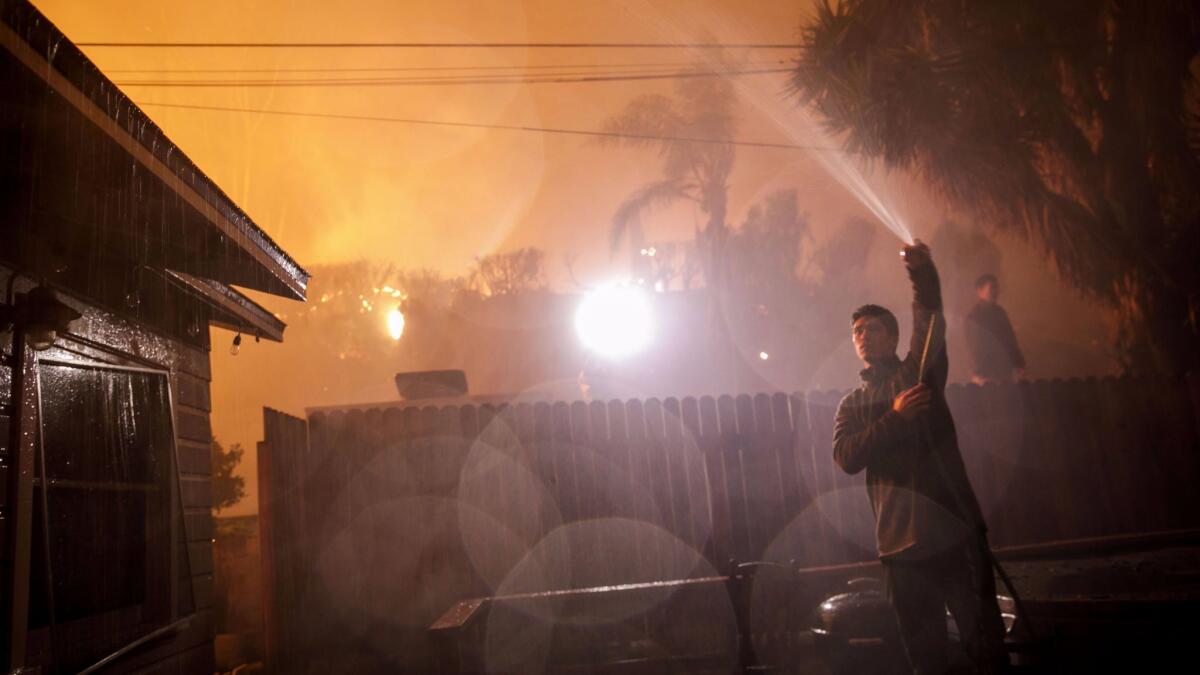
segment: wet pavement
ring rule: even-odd
[[[1027,613],[1024,621],[1019,620],[1007,640],[1014,673],[1133,673],[1192,672],[1200,636],[1200,545],[1178,545],[1103,554],[1081,554],[1003,561],[1003,567],[1018,590]],[[897,674],[907,672],[902,653],[895,646],[881,645],[851,650],[860,652],[833,668],[829,666],[838,659],[807,640],[791,665],[792,672],[816,675],[848,673]],[[958,672],[972,672],[966,665],[965,656],[952,644]],[[1007,595],[1010,591],[997,579],[997,592]]]
[[[1025,665],[1023,672],[1165,672],[1190,671],[1194,666],[1183,665],[1195,661],[1200,621],[1200,546],[1182,546],[1101,556],[1004,562],[1004,567],[1020,593],[1032,622],[1034,636],[1018,630],[1014,635],[1014,663]]]

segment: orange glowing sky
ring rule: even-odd
[[[602,275],[608,262],[605,232],[611,212],[632,189],[657,176],[657,162],[650,152],[602,147],[587,138],[530,133],[173,109],[145,105],[145,109],[186,153],[295,258],[308,265],[367,257],[458,274],[476,258],[493,251],[535,244],[551,252],[551,276],[559,274],[563,254],[582,257],[575,269]],[[692,42],[709,39],[729,43],[794,42],[804,2],[574,2],[535,0],[523,2],[154,2],[137,0],[97,3],[44,0],[35,4],[74,41],[157,41]],[[670,92],[670,82],[644,82],[401,87],[254,88],[195,89],[122,86],[136,102],[179,103],[513,125],[596,129],[638,93]],[[138,73],[128,70],[331,68],[687,62],[698,58],[698,52],[639,50],[422,49],[310,50],[282,49],[143,49],[84,47],[87,54],[115,81],[223,75]],[[735,219],[757,196],[778,186],[799,187],[810,211],[855,208],[803,151],[743,148],[740,152],[731,197]],[[742,138],[789,142],[785,127],[797,115],[783,75],[743,77]],[[647,223],[651,237],[689,237],[695,220],[682,209]],[[789,59],[790,52],[773,51],[739,55],[753,61]],[[297,77],[278,70],[232,77]]]
[[[368,259],[462,275],[478,256],[529,245],[546,250],[549,281],[558,289],[574,288],[563,261],[572,259],[575,279],[587,285],[621,274],[625,259],[608,254],[608,220],[625,197],[660,174],[658,158],[646,149],[605,147],[579,136],[163,108],[153,102],[509,125],[596,130],[640,93],[671,93],[669,81],[448,86],[171,88],[122,85],[178,146],[302,266]],[[493,42],[794,43],[809,1],[645,0],[578,2],[563,0],[481,0],[300,2],[284,0],[181,2],[157,0],[34,0],[39,9],[74,42]],[[278,79],[301,76],[282,69],[693,63],[700,53],[686,50],[404,49],[310,50],[288,49],[144,49],[83,47],[84,52],[117,84],[139,79],[228,77]],[[872,218],[805,150],[739,148],[730,187],[729,223],[740,223],[749,206],[775,189],[795,189],[818,237],[853,215]],[[253,348],[234,359],[228,353],[226,332],[213,331],[213,429],[223,443],[240,442],[248,449],[242,468],[252,496],[255,477],[253,443],[261,438],[261,407],[268,404],[300,415],[308,393],[267,390],[244,371]],[[808,135],[783,74],[738,77],[740,139],[830,146],[832,141]],[[1061,328],[1064,316],[1092,311],[1059,284],[1047,290],[1048,271],[1027,246],[1007,240],[1006,271],[1013,278],[1010,311],[1019,326]],[[926,239],[946,213],[913,180],[869,173],[872,186]],[[642,219],[649,240],[690,238],[701,217],[695,210],[679,206]],[[877,246],[871,255],[891,260],[871,267],[884,303],[906,304],[904,286],[895,282],[894,248]],[[734,52],[731,60],[759,62],[791,59],[791,51]],[[252,69],[263,72],[236,74],[180,73],[197,69]],[[290,302],[252,294],[274,310],[287,312]],[[229,513],[254,512],[253,496]],[[1022,297],[1039,297],[1039,306],[1021,306]],[[346,73],[308,73],[309,77],[340,77]]]

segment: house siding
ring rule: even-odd
[[[168,371],[170,379],[183,523],[179,546],[185,553],[190,569],[190,584],[196,610],[193,622],[169,640],[130,654],[105,672],[118,673],[171,673],[175,675],[208,675],[212,673],[214,628],[212,613],[213,557],[212,549],[213,525],[211,510],[211,413],[209,350],[156,332],[60,291],[60,299],[79,310],[84,317],[73,324],[70,336],[60,339],[58,345],[69,345],[74,354],[116,364],[137,365]],[[10,404],[10,367],[0,364],[0,406]],[[33,637],[27,659],[31,665],[45,662],[50,652]],[[0,448],[7,445],[9,418],[0,414]],[[17,276],[15,292],[25,292],[34,285],[24,277]],[[7,284],[12,272],[0,266],[0,288]],[[11,349],[11,334],[2,337],[4,351]],[[57,347],[45,353],[53,357]],[[0,493],[6,484],[0,479]]]

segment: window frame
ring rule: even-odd
[[[163,377],[166,392],[169,447],[165,451],[167,459],[168,544],[166,577],[168,588],[162,589],[152,582],[152,574],[146,574],[145,598],[141,604],[124,606],[64,622],[51,620],[47,625],[38,627],[26,626],[25,653],[30,664],[40,662],[53,668],[61,649],[57,642],[63,632],[73,635],[93,635],[109,645],[96,651],[102,656],[118,653],[147,636],[179,623],[185,617],[180,613],[182,583],[192,584],[192,579],[182,579],[183,556],[189,555],[182,519],[181,484],[175,398],[175,377],[172,369],[136,360],[109,347],[67,334],[53,348],[42,353],[30,352],[34,377],[27,379],[24,386],[33,388],[32,394],[36,408],[36,438],[34,449],[37,479],[29,477],[31,489],[38,486],[45,474],[45,453],[43,397],[41,392],[42,366],[66,367],[97,371],[137,373]],[[166,591],[166,615],[160,620],[147,619],[146,608],[153,594]],[[42,543],[48,549],[50,530],[48,526],[48,494],[43,488],[39,506],[43,520],[38,526],[48,536]],[[194,595],[187,617],[195,615],[196,605]],[[32,558],[37,539],[32,538],[28,555]],[[66,342],[77,342],[79,349],[67,346]],[[146,546],[147,559],[153,555]],[[47,601],[53,603],[52,595],[47,594]],[[28,603],[32,608],[32,592]]]

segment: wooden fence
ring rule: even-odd
[[[730,559],[790,561],[813,566],[873,559],[873,522],[860,475],[846,476],[831,460],[832,415],[842,394],[821,392],[709,398],[345,410],[312,414],[308,422],[266,409],[265,438],[258,451],[269,666],[276,672],[350,668],[421,672],[431,667],[425,629],[456,601],[481,596],[702,576],[725,570]],[[989,524],[994,547],[1062,539],[1200,526],[1200,492],[1191,485],[1200,467],[1196,404],[1186,381],[1111,378],[947,388],[964,458]]]

